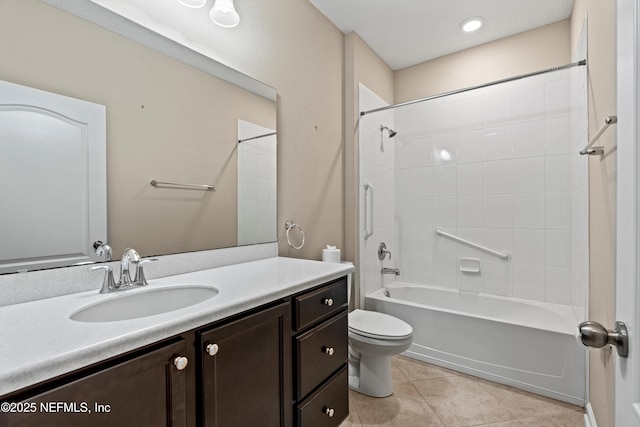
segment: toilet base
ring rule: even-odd
[[[360,353],[360,363],[349,361],[349,387],[355,391],[373,397],[385,397],[390,396],[393,392],[391,373],[391,356],[364,354]]]

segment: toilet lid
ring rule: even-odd
[[[357,309],[349,313],[348,318],[349,330],[360,335],[377,338],[396,339],[400,339],[410,337],[413,331],[412,327],[405,322],[395,317],[382,313]]]

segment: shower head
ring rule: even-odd
[[[382,132],[382,131],[386,129],[387,130],[389,134],[389,138],[392,138],[396,136],[397,132],[393,130],[386,126],[382,125],[380,127],[381,134]]]

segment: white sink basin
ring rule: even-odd
[[[106,322],[133,319],[155,315],[169,312],[200,303],[217,295],[219,290],[211,287],[199,286],[183,286],[169,287],[136,291],[125,291],[109,299],[80,309],[70,316],[71,320],[83,322]]]

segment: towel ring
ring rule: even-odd
[[[305,237],[303,229],[298,225],[294,223],[290,220],[285,221],[286,234],[287,242],[290,247],[296,250],[298,250],[302,248],[305,242]],[[294,228],[298,228],[300,231],[302,238],[302,240],[299,246],[296,246],[291,243],[290,236],[290,231]]]

